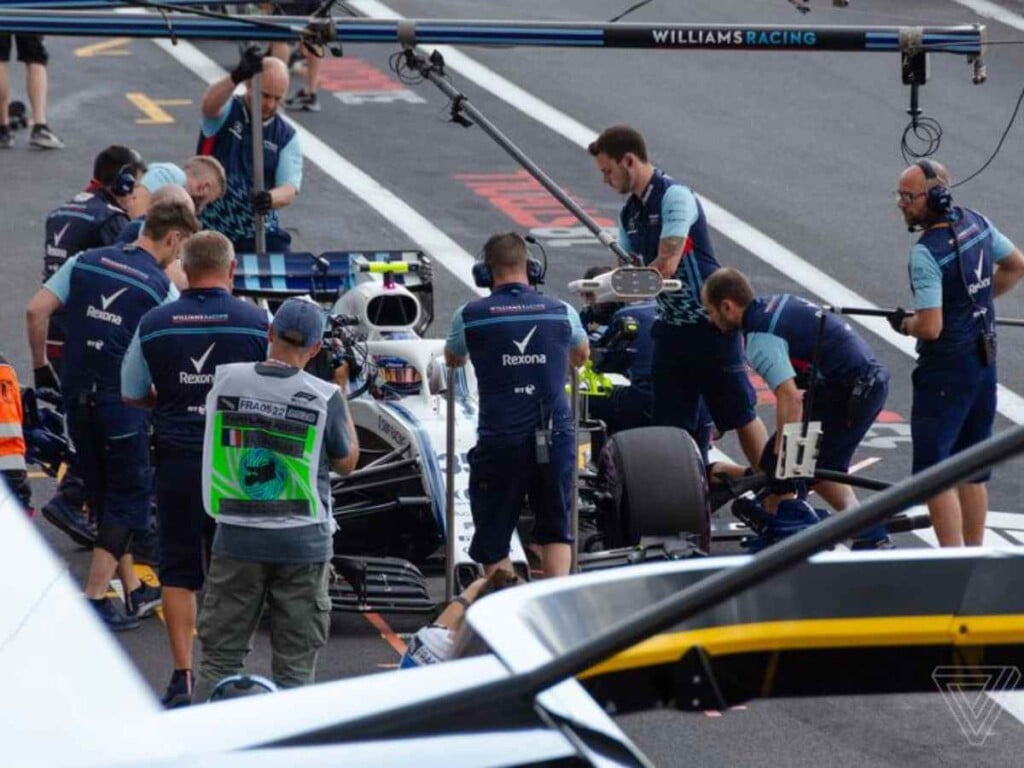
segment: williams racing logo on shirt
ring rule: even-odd
[[[526,351],[537,329],[535,324],[522,340],[511,341],[519,354],[510,354],[506,353],[502,355],[502,363],[503,367],[530,365],[545,365],[547,361],[545,353],[538,353],[528,354]]]

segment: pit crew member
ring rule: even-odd
[[[141,237],[136,243],[88,250],[70,258],[30,300],[27,311],[28,338],[35,368],[46,366],[45,340],[49,317],[60,307],[66,307],[68,323],[64,355],[63,401],[71,437],[77,452],[77,466],[85,483],[86,497],[98,520],[98,533],[85,590],[86,597],[110,628],[117,631],[136,628],[139,618],[159,605],[159,589],[141,584],[133,569],[131,542],[134,532],[149,530],[151,479],[147,412],[122,403],[120,373],[121,361],[142,316],[152,308],[179,297],[163,268],[177,257],[183,240],[200,228],[191,208],[178,204],[162,204],[151,207]],[[106,596],[114,571],[118,569],[125,588],[127,616]]]
[[[529,285],[527,244],[519,234],[509,233],[493,235],[483,247],[483,262],[492,275],[492,295],[465,304],[455,312],[445,348],[446,362],[452,366],[464,365],[468,356],[472,360],[479,385],[480,408],[477,445],[469,452],[470,475],[469,492],[475,531],[468,554],[490,574],[499,568],[512,569],[508,556],[511,540],[525,497],[536,517],[535,540],[541,545],[544,576],[567,575],[571,564],[570,497],[576,465],[575,433],[565,387],[568,365],[581,366],[589,355],[589,345],[577,312],[563,302],[543,296]]]
[[[817,376],[810,420],[823,422],[817,468],[847,473],[854,451],[883,408],[888,392],[889,372],[848,322],[799,297],[787,294],[756,297],[748,278],[736,269],[722,268],[710,274],[702,288],[702,298],[709,317],[722,332],[743,336],[748,362],[774,392],[776,399],[776,434],[769,440],[761,468],[773,473],[785,423],[799,423],[804,417],[804,395],[813,376]],[[837,512],[852,508],[858,503],[850,485],[829,481],[815,481],[814,488]],[[893,544],[882,524],[860,534],[852,546],[857,549],[888,548]],[[820,343],[820,352],[815,369],[815,349]]]
[[[898,180],[897,204],[910,231],[923,231],[910,253],[909,272],[915,312],[911,314],[899,308],[887,318],[894,330],[917,338],[918,362],[912,375],[913,389],[911,428],[913,443],[913,472],[918,472],[989,437],[995,417],[997,380],[995,308],[993,299],[1014,287],[1024,274],[1023,253],[985,217],[972,209],[953,205],[948,171],[940,162],[923,160],[905,169]],[[940,546],[982,545],[988,498],[986,486],[990,473],[984,472],[969,482],[943,492],[928,501],[928,508]]]
[[[201,489],[205,402],[218,366],[229,363],[262,361],[267,357],[267,314],[252,303],[230,296],[236,260],[229,240],[218,232],[204,231],[191,236],[183,245],[181,261],[190,286],[177,300],[145,313],[122,362],[121,389],[126,404],[152,408],[156,468],[155,477],[161,558],[159,574],[163,590],[163,610],[174,669],[162,702],[168,708],[190,704],[193,682],[193,638],[196,626],[196,594],[203,586],[214,529],[213,520],[204,513]]]
[[[360,450],[343,391],[347,390],[347,367],[343,364],[335,370],[335,384],[317,378],[302,370],[321,349],[325,323],[324,310],[309,300],[294,298],[282,303],[271,324],[269,355],[265,362],[221,365],[207,399],[203,460],[203,495],[206,512],[218,522],[198,625],[202,659],[193,700],[205,701],[220,679],[240,672],[266,603],[270,612],[273,680],[282,689],[312,683],[318,651],[328,640],[331,604],[328,592],[333,529],[329,469],[344,474],[355,468]]]
[[[280,225],[277,210],[288,206],[296,199],[302,182],[302,154],[297,133],[277,112],[288,91],[289,77],[287,66],[277,58],[262,56],[258,47],[252,46],[245,51],[239,63],[231,73],[212,84],[203,95],[201,103],[202,121],[197,153],[214,157],[223,165],[227,176],[227,187],[224,195],[203,210],[202,219],[205,226],[225,234],[232,242],[237,254],[255,251],[255,215],[264,216],[267,252],[284,252],[290,250],[291,236]],[[250,116],[252,99],[248,80],[262,70],[261,113],[263,124],[265,190],[254,191]],[[235,86],[243,82],[247,83],[244,95],[234,96]]]
[[[709,445],[700,428],[701,401],[706,404],[720,433],[736,429],[743,452],[751,463],[756,463],[768,437],[764,425],[755,414],[756,396],[747,377],[739,338],[720,335],[710,322],[700,300],[701,283],[720,265],[714,257],[702,207],[692,190],[653,166],[648,159],[646,142],[638,130],[620,124],[604,130],[588,148],[606,184],[628,197],[619,217],[619,242],[623,249],[642,264],[657,269],[664,277],[682,280],[683,290],[658,294],[658,317],[653,329],[653,424],[682,427],[697,440],[706,464]]]

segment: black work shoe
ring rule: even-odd
[[[105,597],[98,600],[88,599],[99,617],[111,631],[118,632],[135,629],[140,626],[138,619],[122,612],[111,598]]]
[[[145,618],[155,614],[156,609],[162,605],[162,588],[148,585],[144,583],[126,595],[126,609],[129,616],[133,616],[139,619]]]
[[[161,704],[167,709],[172,709],[192,705],[192,695],[193,683],[191,670],[175,670],[172,676],[164,694],[161,699]]]
[[[285,101],[285,109],[292,111],[297,111],[320,112],[321,106],[317,94],[309,94],[304,90],[300,90],[292,97]]]
[[[14,143],[10,125],[0,125],[0,148],[12,148]]]
[[[42,149],[61,149],[65,147],[64,142],[45,124],[35,124],[32,129],[29,144],[34,147]]]
[[[77,544],[83,547],[91,548],[95,543],[97,535],[96,526],[84,512],[80,504],[76,504],[64,495],[59,492],[42,507],[42,514],[44,518],[67,535]]]
[[[855,539],[851,542],[850,551],[877,550],[889,550],[897,548],[895,543],[891,537],[887,535],[883,537],[872,539]]]

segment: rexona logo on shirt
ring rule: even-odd
[[[977,267],[974,271],[977,282],[969,284],[967,288],[969,295],[973,296],[978,292],[990,286],[991,284],[991,277],[982,278],[982,274],[984,267],[984,250],[980,251]]]
[[[207,361],[215,346],[215,341],[205,351],[199,358],[189,358],[195,372],[185,371],[179,371],[179,383],[183,385],[208,385],[213,383],[214,377],[214,373],[202,373]]]
[[[122,323],[122,317],[107,310],[118,298],[128,290],[128,287],[124,287],[109,295],[100,294],[100,301],[102,309],[90,304],[86,310],[87,317],[120,326]]]
[[[518,351],[518,354],[502,354],[502,365],[506,367],[510,366],[533,365],[542,365],[546,364],[546,355],[542,353],[527,354],[526,350],[537,328],[536,324],[531,329],[527,335],[520,341],[513,340],[513,344]]]

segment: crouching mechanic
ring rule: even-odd
[[[192,648],[196,625],[196,592],[202,588],[215,525],[204,512],[201,489],[205,402],[218,366],[231,363],[263,361],[267,356],[267,314],[256,305],[230,296],[236,259],[230,241],[219,233],[204,231],[190,237],[183,247],[181,260],[189,286],[178,300],[144,314],[122,364],[122,395],[126,403],[152,409],[156,468],[155,478],[161,557],[159,576],[163,589],[163,612],[175,669],[162,702],[169,708],[189,704],[193,682]]]
[[[536,519],[535,538],[541,546],[544,576],[568,575],[571,563],[570,497],[576,465],[575,432],[565,385],[569,365],[580,367],[589,355],[588,343],[577,312],[564,302],[543,296],[529,285],[527,246],[521,235],[510,233],[491,236],[483,248],[483,259],[492,276],[492,295],[469,303],[456,310],[444,350],[449,366],[464,366],[467,356],[472,360],[479,385],[480,408],[477,445],[469,452],[469,496],[475,531],[468,554],[490,574],[499,568],[513,569],[507,554],[524,500],[528,498]]]
[[[454,649],[454,637],[463,623],[467,611],[473,603],[493,593],[524,583],[520,577],[509,571],[498,569],[491,573],[488,577],[476,579],[451,601],[441,614],[430,624],[420,628],[412,637],[398,667],[403,669],[439,663],[450,659]]]
[[[339,365],[332,384],[302,371],[320,349],[326,320],[322,308],[307,300],[292,298],[280,305],[270,329],[270,351],[266,362],[220,365],[206,403],[202,482],[205,511],[218,522],[198,627],[203,656],[193,700],[206,701],[219,679],[241,672],[265,603],[271,614],[272,679],[282,689],[313,682],[317,653],[328,639],[331,604],[328,594],[333,525],[329,471],[349,473],[358,462],[359,446],[343,392],[347,386],[347,368]]]
[[[884,406],[888,391],[889,370],[876,360],[870,348],[845,321],[828,312],[824,316],[817,371],[812,371],[823,310],[809,301],[787,294],[756,297],[748,278],[736,269],[722,268],[710,274],[702,289],[702,300],[710,318],[722,332],[743,334],[748,362],[776,394],[776,433],[767,443],[762,469],[773,473],[780,446],[783,426],[803,420],[803,396],[812,375],[818,376],[810,420],[822,421],[822,436],[816,467],[846,473],[856,448]],[[852,508],[858,502],[850,485],[828,481],[815,481],[814,488],[837,512]],[[854,542],[855,549],[892,547],[883,524],[864,532]]]
[[[76,465],[85,483],[86,497],[98,520],[98,533],[85,590],[86,596],[110,629],[121,630],[138,627],[136,616],[159,605],[159,590],[142,585],[134,572],[130,548],[133,533],[149,529],[151,478],[149,458],[149,419],[146,411],[122,403],[120,372],[122,359],[142,316],[151,309],[179,297],[164,270],[177,257],[183,240],[198,230],[198,222],[190,207],[169,203],[151,208],[141,237],[136,243],[88,250],[69,259],[30,301],[27,312],[29,342],[35,368],[48,365],[45,348],[48,319],[59,308],[66,307],[68,323],[63,355],[63,397],[70,435],[77,452]],[[128,615],[122,614],[106,596],[114,572],[119,568],[125,590]]]

